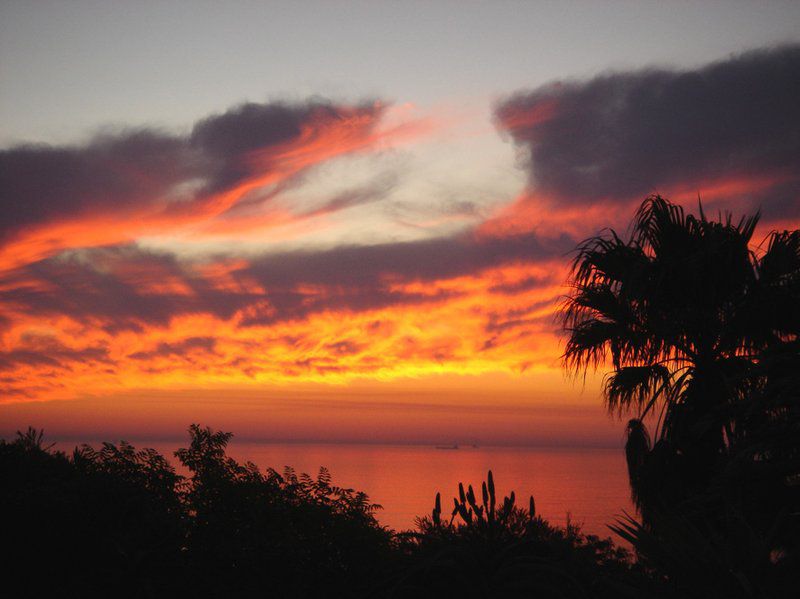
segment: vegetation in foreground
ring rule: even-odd
[[[653,579],[610,541],[582,535],[577,526],[553,527],[536,515],[532,497],[526,510],[516,505],[514,494],[498,501],[490,472],[478,498],[472,488],[460,486],[454,509],[442,512],[440,496],[431,515],[418,520],[418,530],[398,533],[381,526],[373,516],[377,508],[364,493],[337,487],[324,467],[315,478],[291,470],[262,472],[252,463],[241,464],[225,454],[230,435],[194,425],[190,429],[190,445],[174,454],[191,475],[181,477],[166,458],[152,449],[138,450],[127,443],[77,447],[70,455],[43,445],[42,433],[30,429],[12,442],[0,441],[0,522],[3,532],[4,585],[20,597],[70,596],[163,597],[381,597],[434,596],[493,597],[527,594],[544,597],[603,597],[636,596],[634,589],[650,585]]]
[[[42,434],[32,429],[10,442],[0,441],[0,525],[3,531],[3,585],[17,597],[375,597],[491,597],[596,598],[717,596],[736,597],[792,597],[798,574],[778,585],[749,587],[747,594],[710,593],[706,582],[723,568],[714,539],[683,536],[686,529],[677,527],[672,538],[657,536],[634,520],[622,532],[639,551],[639,560],[607,539],[582,534],[578,526],[555,527],[536,515],[533,497],[521,508],[513,495],[497,498],[491,471],[479,492],[460,484],[452,509],[444,508],[439,494],[430,515],[418,518],[415,531],[396,532],[379,525],[374,515],[377,508],[365,494],[335,486],[324,467],[315,478],[290,470],[261,472],[253,463],[240,464],[224,452],[231,435],[192,425],[189,446],[174,454],[191,475],[181,477],[165,457],[151,449],[138,450],[127,443],[77,447],[70,455],[43,445]],[[763,581],[776,578],[766,570]],[[726,575],[751,574],[721,571]]]

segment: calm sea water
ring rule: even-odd
[[[301,472],[316,474],[321,465],[330,469],[334,484],[365,491],[372,501],[384,506],[377,516],[380,522],[397,530],[413,528],[415,517],[430,514],[437,491],[442,493],[443,507],[451,506],[460,481],[474,486],[478,490],[488,471],[492,469],[498,493],[505,495],[514,490],[520,505],[527,507],[529,494],[534,496],[538,513],[554,524],[564,525],[568,516],[572,521],[583,525],[584,531],[602,536],[612,536],[606,526],[625,510],[632,514],[623,452],[618,449],[589,449],[493,447],[462,447],[457,450],[418,446],[250,443],[233,440],[228,450],[229,455],[241,461],[250,460],[263,469],[270,466],[281,472],[286,464]],[[169,457],[181,443],[131,442],[138,447],[153,447]]]

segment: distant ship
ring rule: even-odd
[[[452,444],[454,445],[447,445],[435,446],[435,449],[442,450],[458,450],[460,447],[456,444]]]

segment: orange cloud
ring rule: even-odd
[[[579,203],[571,202],[533,187],[525,190],[510,203],[501,207],[477,228],[478,235],[490,237],[503,237],[523,234],[527,232],[556,231],[576,239],[588,237],[608,226],[622,231],[643,198],[639,196],[598,197]],[[709,216],[729,212],[735,215],[754,213],[762,208],[761,200],[773,194],[780,195],[785,193],[781,186],[793,184],[794,178],[789,174],[772,173],[755,175],[733,175],[704,180],[678,181],[653,188],[650,193],[657,193],[696,213],[699,200]],[[774,228],[796,228],[800,223],[800,215],[773,213],[761,222],[760,229],[765,233]],[[787,199],[800,207],[800,191],[789,190]]]
[[[243,307],[227,319],[206,312],[172,317],[162,325],[149,324],[123,331],[63,316],[31,318],[19,312],[4,333],[0,358],[6,399],[43,399],[75,397],[89,390],[96,395],[156,385],[164,389],[226,384],[249,386],[289,383],[341,384],[365,378],[384,381],[447,374],[472,374],[557,369],[559,352],[553,315],[564,267],[559,261],[501,266],[470,274],[426,282],[386,280],[387,292],[413,298],[415,302],[361,310],[327,309],[299,318],[244,326],[254,309],[262,312],[274,310],[267,299]],[[161,280],[163,285],[143,285],[144,294],[186,294],[192,292],[157,269],[124,267],[120,276],[138,286],[143,278]],[[200,266],[197,271],[218,281],[216,288],[249,295],[260,289],[255,281],[243,287],[231,275],[237,263]],[[336,295],[335,286],[299,284],[293,292],[307,297]]]
[[[53,180],[52,186],[24,180],[10,181],[7,191],[15,205],[26,206],[26,202],[53,205],[35,218],[23,212],[18,220],[23,224],[0,232],[0,270],[16,268],[70,248],[86,248],[134,241],[142,236],[166,235],[192,238],[284,226],[347,207],[334,203],[322,209],[266,208],[255,214],[245,212],[239,217],[228,212],[260,190],[277,190],[308,169],[346,154],[367,151],[425,134],[433,125],[425,119],[379,127],[385,107],[379,103],[353,107],[309,106],[300,115],[290,114],[297,122],[297,131],[289,135],[271,132],[283,125],[283,120],[273,125],[271,113],[264,117],[261,148],[237,121],[253,120],[244,108],[200,123],[196,129],[208,128],[208,121],[217,127],[199,139],[168,138],[169,148],[165,151],[162,143],[151,142],[142,150],[139,134],[96,142],[96,147],[39,150],[28,148],[5,150],[10,167],[23,162],[18,180],[24,175],[47,179],[53,162],[63,161],[66,174]],[[174,161],[179,165],[147,174],[148,161]],[[127,145],[145,154],[131,161]],[[69,198],[61,210],[58,200],[59,193]],[[219,137],[227,145],[221,150],[213,145]]]
[[[139,390],[157,388],[178,395],[200,389],[276,390],[321,386],[329,393],[389,381],[391,388],[410,388],[409,380],[552,380],[561,376],[559,336],[554,316],[567,274],[569,254],[579,240],[610,226],[622,232],[643,195],[656,192],[694,208],[698,192],[709,212],[727,208],[750,212],[765,201],[765,226],[799,223],[797,174],[787,168],[796,152],[796,136],[790,126],[797,102],[781,104],[782,112],[758,112],[759,101],[780,97],[786,87],[780,76],[763,89],[744,85],[782,53],[776,50],[705,67],[698,77],[668,70],[625,73],[553,86],[513,97],[498,108],[497,123],[526,153],[529,181],[517,198],[473,230],[442,237],[359,245],[351,244],[257,253],[231,244],[221,256],[157,252],[132,243],[145,236],[200,243],[251,240],[269,230],[271,239],[300,237],[323,229],[330,214],[368,202],[378,192],[368,186],[314,202],[288,201],[286,192],[313,168],[342,157],[372,152],[428,134],[436,124],[429,120],[401,118],[405,107],[386,119],[387,108],[379,104],[336,106],[325,103],[244,105],[199,122],[188,136],[164,136],[152,132],[98,140],[79,148],[20,148],[2,151],[12,180],[1,189],[8,197],[28,199],[0,229],[0,391],[5,401],[131,396]],[[754,90],[755,97],[718,111],[716,98],[742,99],[736,92],[708,94],[711,86],[724,90],[733,82]],[[674,103],[665,105],[657,89],[672,90]]]

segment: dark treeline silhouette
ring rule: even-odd
[[[574,371],[610,364],[604,390],[609,409],[635,416],[628,422],[626,451],[632,495],[642,519],[623,518],[614,529],[633,544],[643,561],[661,572],[688,596],[773,596],[791,588],[796,597],[800,555],[800,230],[773,232],[755,250],[750,246],[759,215],[734,221],[730,215],[714,220],[685,214],[683,209],[656,195],[646,200],[637,213],[626,241],[613,230],[582,243],[573,266],[572,291],[561,314],[569,336],[564,359]]]
[[[430,517],[419,518],[417,530],[397,533],[379,525],[373,514],[377,508],[365,494],[335,486],[324,467],[315,478],[291,470],[262,472],[252,463],[241,464],[225,454],[231,435],[192,425],[189,446],[174,454],[190,475],[181,477],[165,457],[151,449],[138,450],[127,443],[104,443],[98,450],[84,444],[68,454],[43,444],[41,433],[30,429],[12,442],[0,441],[0,524],[3,536],[3,587],[18,597],[452,597],[633,597],[659,583],[610,541],[583,535],[576,526],[553,527],[536,515],[532,497],[526,510],[516,505],[514,494],[497,502],[491,472],[479,498],[461,485],[452,510],[442,511],[440,496]]]
[[[491,471],[479,491],[460,485],[451,509],[438,493],[431,515],[418,518],[414,531],[396,532],[379,525],[367,494],[336,486],[324,467],[316,477],[239,463],[225,454],[231,435],[191,425],[189,446],[174,453],[188,475],[179,475],[168,459],[151,449],[138,450],[126,443],[82,446],[68,454],[44,445],[41,433],[31,429],[11,441],[0,441],[0,519],[3,589],[16,597],[374,597],[707,598],[790,598],[800,593],[800,231],[774,232],[755,250],[750,243],[759,217],[740,219],[695,217],[658,196],[644,201],[625,241],[614,230],[586,241],[579,249],[562,317],[568,336],[564,361],[574,371],[610,365],[603,392],[610,410],[628,415],[626,452],[632,493],[638,514],[622,516],[611,528],[634,547],[634,555],[572,525],[554,527],[537,515],[532,497],[521,507],[514,494],[498,499]]]
[[[224,453],[232,435],[195,426],[190,427],[190,445],[175,454],[191,476],[179,476],[165,457],[151,449],[138,450],[127,443],[77,447],[71,455],[43,446],[41,434],[31,429],[13,442],[0,444],[0,470],[3,482],[0,498],[4,552],[4,581],[26,596],[219,597],[269,596],[302,597],[316,595],[349,597],[363,592],[376,573],[384,570],[392,547],[392,534],[377,524],[366,494],[334,486],[325,468],[314,478],[287,469],[281,474],[273,470],[262,473],[252,463],[240,464]]]

